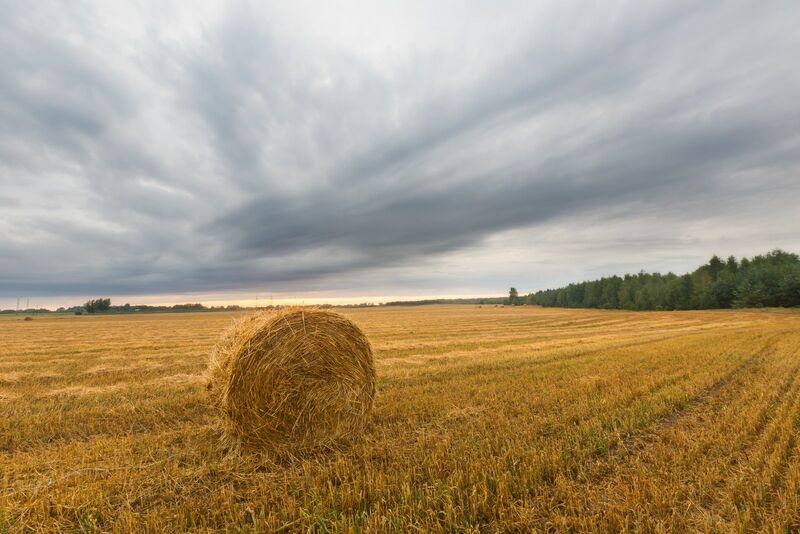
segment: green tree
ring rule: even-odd
[[[739,271],[739,266],[735,256],[732,255],[727,258],[725,269],[730,274],[735,274]]]
[[[511,287],[509,291],[509,303],[514,306],[517,302],[518,298],[518,292],[516,288],[515,287]]]
[[[800,306],[800,268],[796,268],[793,272],[787,273],[781,281],[779,287],[779,292],[780,306],[793,307]]]
[[[723,270],[725,268],[725,264],[717,255],[713,255],[708,264],[708,272],[710,276],[712,281],[716,281],[719,275]]]
[[[88,313],[94,313],[99,312],[106,311],[110,308],[111,304],[111,300],[108,298],[101,298],[99,299],[94,299],[87,301],[84,305],[84,307]]]

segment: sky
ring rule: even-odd
[[[0,2],[0,308],[14,308],[18,296],[40,306],[68,305],[99,296],[140,303],[251,301],[255,298],[355,301],[442,296],[502,295],[512,286],[526,292],[616,273],[693,270],[713,254],[747,256],[778,248],[800,252],[800,4],[796,1],[669,1],[315,2]]]

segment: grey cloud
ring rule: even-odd
[[[252,287],[330,288],[352,293],[448,285],[448,277],[480,290],[495,286],[491,270],[503,271],[503,256],[477,267],[470,280],[452,262],[460,254],[492,249],[492,238],[507,232],[610,225],[630,220],[625,231],[640,232],[637,214],[655,214],[646,238],[606,239],[608,257],[650,245],[681,260],[706,254],[703,241],[669,234],[668,227],[681,228],[686,216],[756,235],[757,214],[737,219],[729,207],[744,202],[767,211],[800,195],[795,177],[800,164],[797,94],[800,82],[789,51],[800,45],[788,22],[797,9],[791,1],[776,1],[767,10],[743,3],[667,2],[655,4],[621,3],[614,9],[562,3],[558,21],[519,17],[498,49],[487,39],[481,58],[441,53],[438,49],[409,49],[401,61],[387,51],[381,65],[349,45],[324,50],[309,36],[287,34],[268,8],[233,6],[179,39],[160,37],[160,22],[144,16],[129,23],[142,25],[147,39],[104,32],[110,8],[99,5],[71,13],[50,33],[42,30],[64,7],[11,5],[0,27],[0,67],[9,75],[0,80],[0,207],[10,215],[0,223],[0,294],[123,294],[245,290]],[[600,258],[585,265],[588,273],[616,262]],[[533,240],[530,253],[546,243]]]

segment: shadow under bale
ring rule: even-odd
[[[317,450],[335,448],[361,433],[372,409],[376,379],[371,347],[366,337],[354,323],[339,314],[325,310],[293,308],[274,313],[262,312],[242,318],[224,334],[212,354],[208,372],[208,389],[215,407],[221,415],[222,431],[226,446],[232,450],[259,450],[280,455],[297,456]]]

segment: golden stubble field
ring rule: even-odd
[[[55,318],[0,318],[0,531],[108,531],[472,531],[591,530],[604,531],[788,531],[800,529],[800,312],[740,311],[643,313],[532,308],[425,307],[344,310],[364,329],[374,345],[379,382],[374,417],[363,440],[349,450],[278,465],[257,456],[229,457],[219,449],[214,421],[201,377],[210,348],[234,316],[221,313]]]

